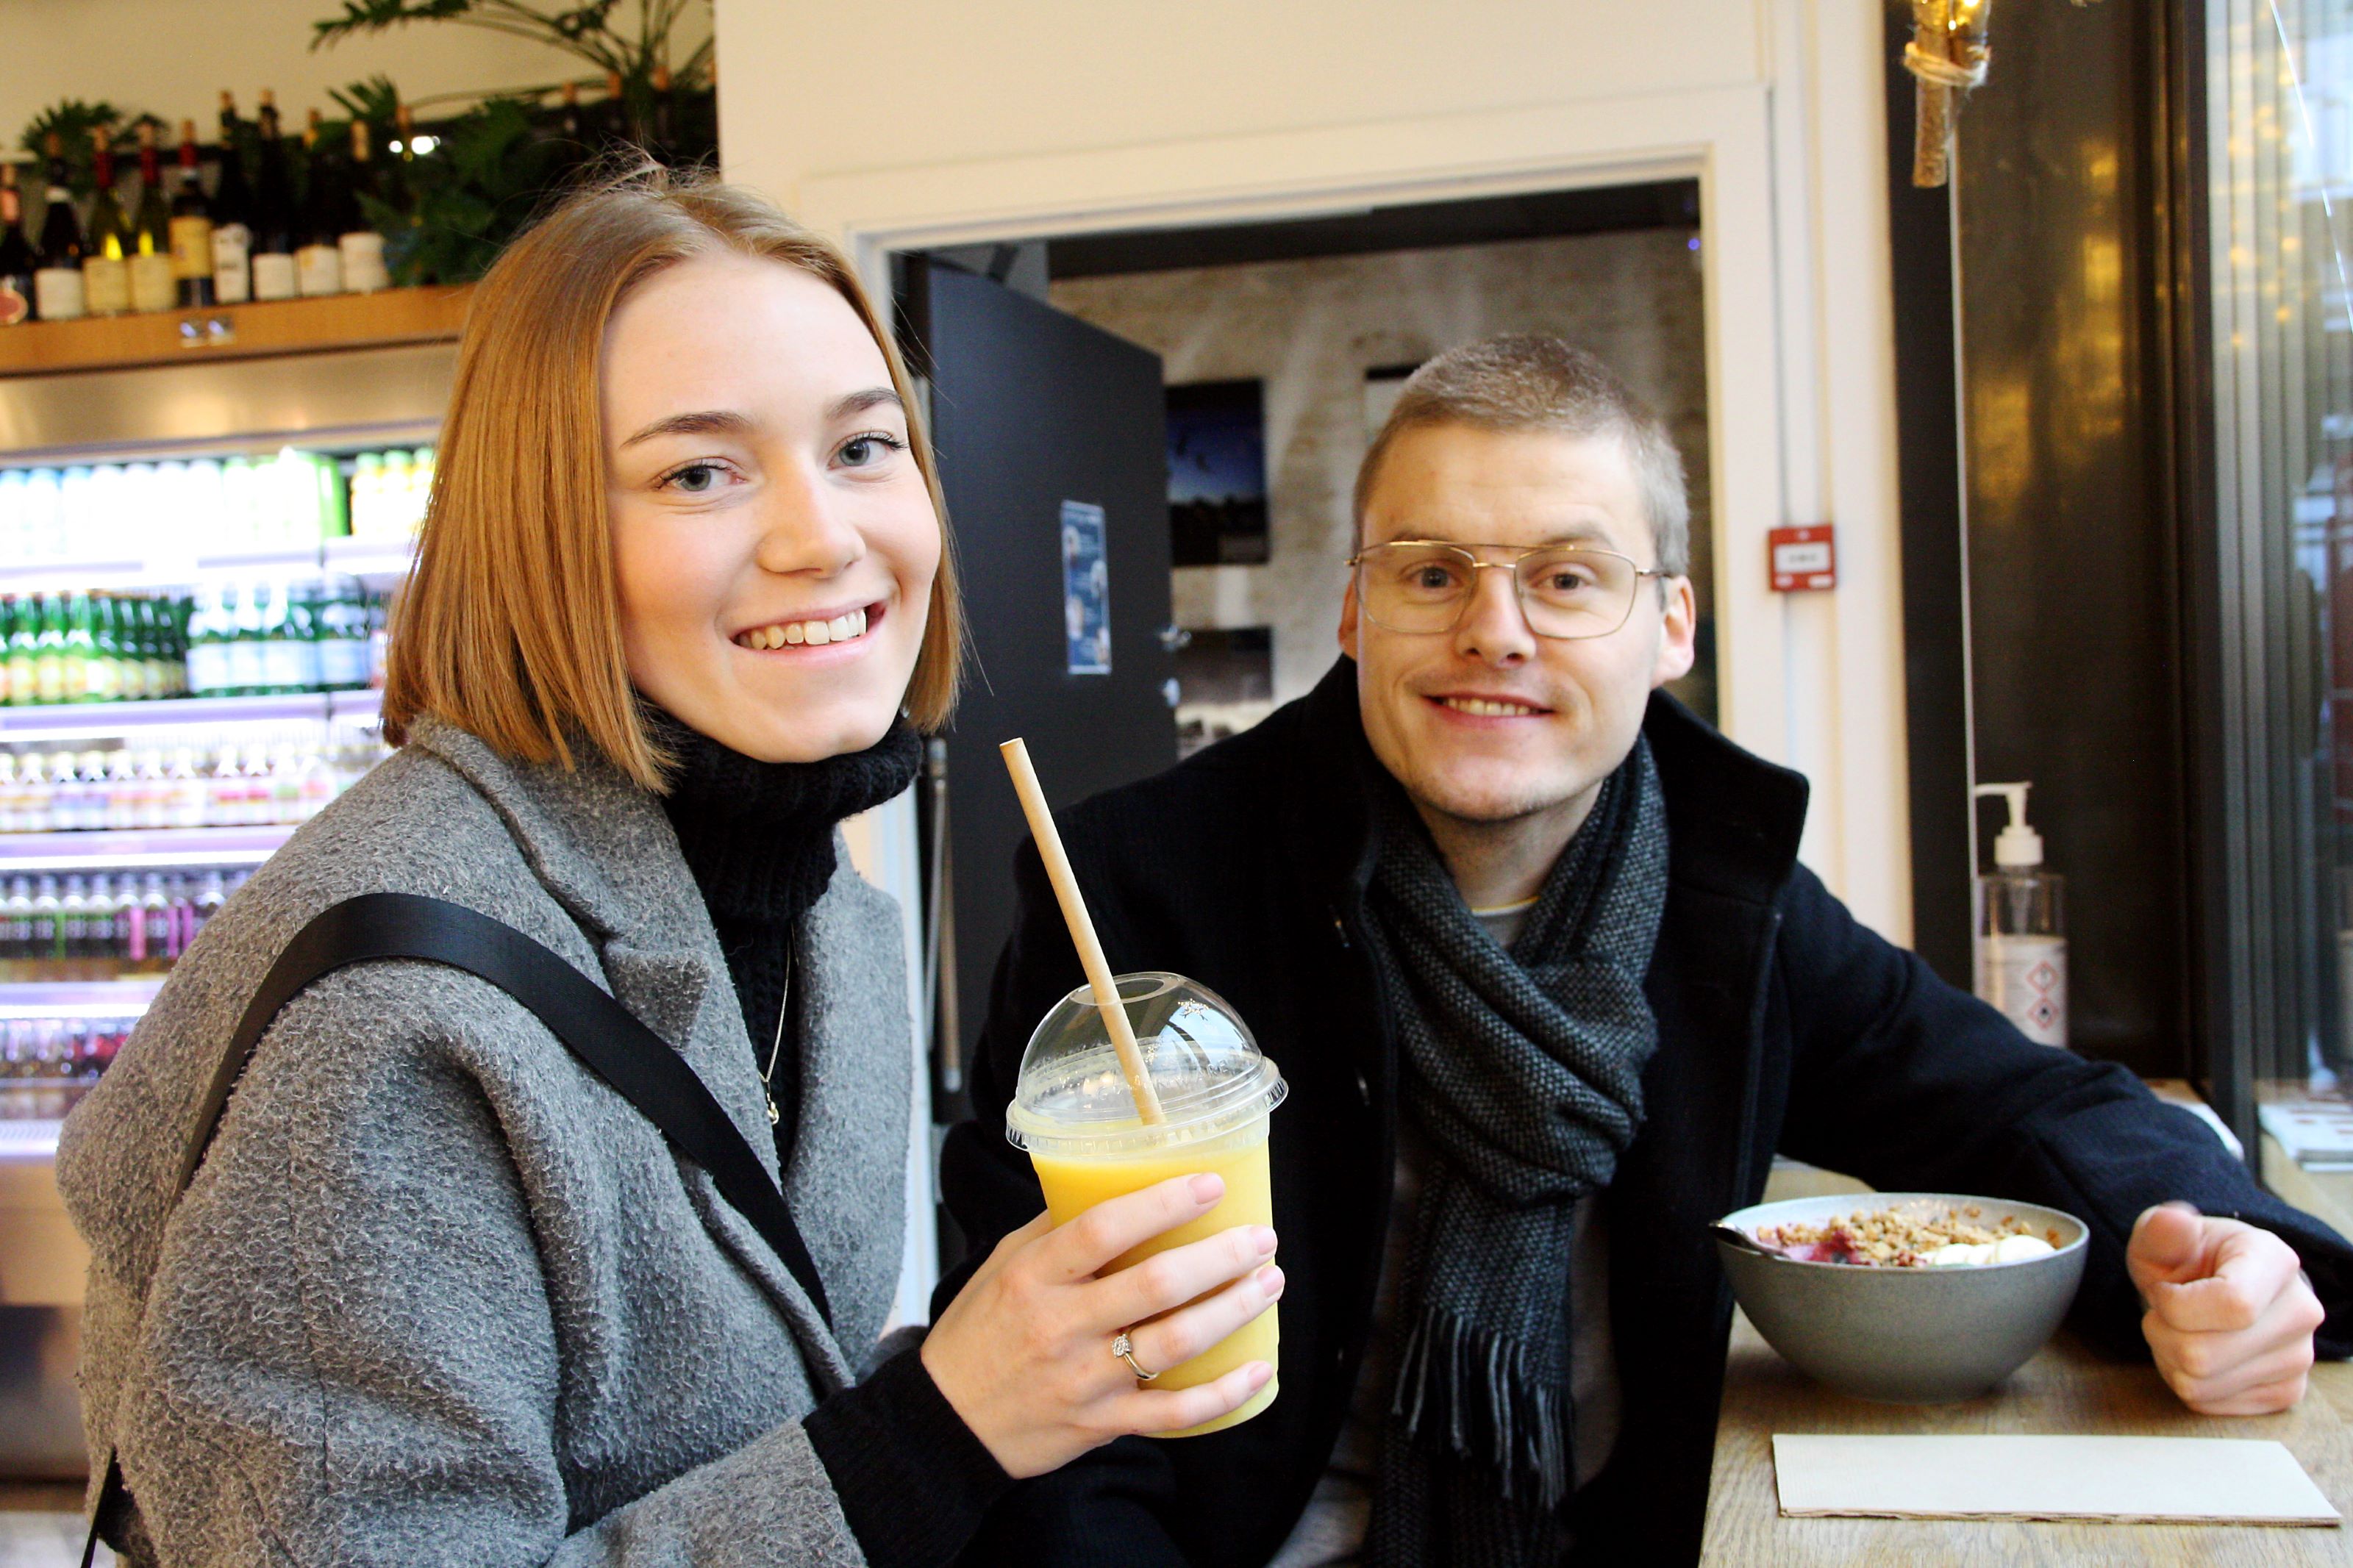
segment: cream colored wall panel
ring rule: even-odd
[[[1419,118],[1630,94],[1751,84],[1762,79],[1762,7],[1757,0],[1479,0],[1468,5],[1432,5],[1422,0],[1026,0],[1013,6],[916,0],[881,11],[773,0],[719,0],[722,135],[732,174],[792,201],[807,175]]]
[[[594,73],[571,57],[535,42],[449,23],[418,25],[311,52],[311,23],[342,10],[336,0],[0,0],[0,121],[9,143],[32,113],[65,97],[106,100],[174,121],[194,118],[207,141],[213,136],[220,89],[234,89],[242,113],[252,115],[258,89],[269,86],[294,125],[312,104],[334,112],[327,89],[381,73],[389,76],[408,98],[547,84]],[[691,6],[677,37],[681,56],[708,36],[707,10]],[[625,22],[637,8],[625,4],[619,14]]]

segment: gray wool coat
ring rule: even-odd
[[[468,732],[427,721],[405,747],[294,836],[202,931],[106,1076],[66,1122],[57,1173],[90,1252],[82,1390],[93,1467],[116,1445],[132,1497],[131,1558],[157,1564],[840,1564],[863,1559],[799,1420],[876,1352],[900,1262],[912,1060],[897,911],[844,863],[801,927],[802,1100],[786,1193],[836,1312],[833,1332],[750,1223],[519,1005],[483,981],[433,964],[381,962],[331,974],[292,1000],[261,1040],[191,1189],[174,1211],[169,1189],[201,1095],[246,1005],[280,950],[316,911],[357,893],[393,889],[448,899],[513,925],[565,957],[683,1054],[773,1172],[775,1152],[753,1054],[714,930],[658,801],[599,761],[572,772],[509,763]]]

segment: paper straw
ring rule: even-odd
[[[1113,976],[1022,738],[1015,737],[999,746],[1051,885],[1054,889],[1142,1121],[1157,1125],[1166,1120]]]

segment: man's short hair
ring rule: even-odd
[[[1354,527],[1361,542],[1366,505],[1380,467],[1391,446],[1407,432],[1453,423],[1495,431],[1543,430],[1573,437],[1615,437],[1627,452],[1653,536],[1657,569],[1679,576],[1689,567],[1689,504],[1683,461],[1663,421],[1639,400],[1596,355],[1552,336],[1506,333],[1460,346],[1425,363],[1410,376],[1360,466],[1354,496]]]

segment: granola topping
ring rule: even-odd
[[[2057,1250],[2062,1234],[2053,1226],[2038,1235],[2031,1225],[2013,1215],[1989,1218],[1981,1205],[1914,1203],[1848,1215],[1824,1223],[1794,1222],[1760,1227],[1753,1235],[1763,1247],[1796,1260],[1873,1267],[1921,1268],[2011,1262]]]

